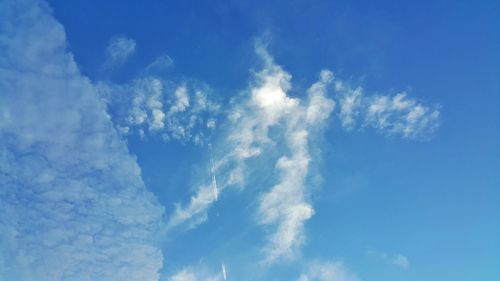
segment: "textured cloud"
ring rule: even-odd
[[[407,93],[403,92],[393,95],[383,95],[365,96],[363,88],[359,87],[352,88],[346,83],[341,80],[336,80],[335,87],[336,97],[338,100],[340,109],[338,116],[343,127],[350,130],[357,126],[364,127],[371,127],[386,135],[392,135],[410,139],[427,138],[438,128],[440,114],[438,105],[427,105],[419,102],[412,98],[408,97]]]
[[[281,258],[292,258],[304,240],[303,230],[305,221],[313,215],[314,211],[307,199],[306,180],[310,167],[309,139],[314,137],[334,108],[335,102],[326,96],[326,91],[333,78],[333,74],[329,71],[321,72],[319,81],[309,88],[307,97],[303,100],[286,95],[291,86],[291,75],[275,64],[263,46],[257,44],[256,51],[264,65],[261,71],[255,74],[255,80],[251,84],[246,96],[234,103],[228,117],[227,134],[221,146],[225,147],[227,152],[215,161],[214,171],[220,176],[218,189],[220,193],[228,187],[245,185],[246,163],[248,159],[259,157],[265,151],[273,149],[277,152],[278,157],[269,161],[276,161],[276,172],[271,174],[275,176],[277,182],[259,198],[258,223],[269,228],[269,242],[265,249],[267,262],[273,262]],[[218,198],[212,194],[210,185],[200,187],[188,204],[184,206],[178,205],[168,224],[174,226],[189,220],[191,225],[205,221],[207,217],[206,209]]]
[[[14,280],[156,280],[162,264],[162,254],[153,242],[164,210],[144,187],[138,166],[119,136],[136,133],[144,137],[153,136],[203,144],[217,124],[215,118],[221,107],[214,102],[207,87],[188,81],[177,83],[156,76],[173,63],[169,56],[162,56],[146,68],[143,75],[124,85],[101,82],[97,87],[80,74],[71,54],[67,52],[64,30],[54,19],[47,4],[34,0],[0,2],[0,135],[0,276]],[[309,180],[317,138],[334,110],[343,127],[350,129],[371,127],[386,135],[397,135],[406,138],[417,138],[429,136],[439,126],[439,111],[437,106],[424,104],[406,94],[366,96],[362,87],[350,87],[327,70],[321,71],[319,78],[304,95],[290,96],[292,76],[276,63],[263,46],[257,44],[256,51],[264,64],[243,95],[232,100],[220,139],[213,145],[221,148],[218,157],[211,156],[211,182],[200,186],[185,205],[178,204],[166,225],[169,229],[185,223],[191,228],[207,220],[207,210],[226,188],[247,186],[251,162],[258,158],[274,164],[274,170],[267,171],[262,186],[255,186],[261,193],[257,199],[256,222],[266,229],[265,261],[271,263],[296,256],[305,240],[304,225],[315,213],[309,198]],[[352,281],[358,279],[339,263],[317,263],[311,264],[299,280],[327,280]],[[108,63],[123,63],[135,51],[135,41],[117,36],[112,40],[108,49]],[[168,279],[173,281],[212,280],[227,280],[226,266],[222,264],[220,274],[209,274],[187,267]],[[409,267],[408,259],[402,255],[385,255],[392,264],[405,268]]]
[[[365,122],[375,128],[388,134],[400,135],[405,138],[412,138],[425,137],[432,133],[439,126],[439,112],[437,108],[419,103],[415,100],[407,97],[407,94],[403,92],[392,96],[376,96],[371,98],[368,104],[368,108]]]
[[[338,262],[312,262],[308,267],[306,273],[302,274],[297,281],[358,281],[359,279],[352,273],[348,271],[342,263]]]
[[[111,39],[108,45],[107,50],[107,64],[111,65],[124,63],[129,57],[131,55],[135,52],[136,46],[136,42],[132,39],[122,36],[116,36]]]
[[[294,258],[304,241],[304,223],[314,215],[314,209],[308,199],[309,192],[307,179],[310,175],[311,157],[311,150],[317,150],[314,139],[337,106],[336,115],[345,129],[371,127],[386,135],[394,135],[406,138],[426,138],[439,126],[439,112],[436,106],[420,103],[403,93],[392,96],[386,95],[366,96],[362,87],[353,87],[333,75],[331,71],[325,70],[320,73],[319,80],[308,89],[306,98],[292,97],[287,94],[290,90],[292,76],[277,64],[262,45],[256,44],[256,52],[263,62],[263,68],[257,72],[244,96],[233,99],[227,118],[223,140],[218,146],[224,147],[222,155],[216,159],[212,172],[218,176],[218,193],[222,192],[228,187],[237,186],[242,187],[246,185],[249,159],[266,157],[266,161],[275,161],[275,170],[265,175],[273,179],[269,189],[259,197],[257,221],[269,231],[268,244],[265,248],[266,262],[271,263],[281,259]],[[169,225],[174,226],[187,222],[192,227],[207,220],[207,210],[216,199],[209,184],[201,186],[186,205],[176,204],[176,210],[171,217]],[[178,106],[174,107],[175,111],[183,111],[189,100],[180,97]]]
[[[118,131],[124,135],[136,133],[143,137],[150,135],[159,135],[165,140],[175,139],[184,142],[191,141],[197,144],[201,144],[205,142],[210,132],[215,126],[215,118],[220,107],[210,96],[210,90],[207,86],[179,84],[152,76],[146,76],[134,80],[130,83],[121,85],[104,82],[99,83],[99,92],[112,114],[113,122]]]
[[[64,29],[55,21],[46,3],[34,1],[1,1],[0,7],[0,136],[0,273],[5,280],[158,280],[158,271],[162,265],[162,254],[151,242],[162,216],[163,209],[146,189],[142,181],[139,167],[116,132],[92,84],[80,74],[71,54],[65,50],[66,43]]]
[[[304,240],[303,230],[305,221],[309,219],[314,213],[313,206],[307,201],[306,179],[308,175],[311,161],[309,139],[314,136],[315,131],[322,126],[334,108],[334,102],[325,96],[327,86],[331,82],[333,75],[330,71],[323,71],[320,76],[320,80],[308,90],[308,100],[304,102],[287,96],[291,76],[280,67],[275,65],[265,50],[259,50],[266,63],[265,68],[258,75],[257,85],[252,89],[252,98],[261,112],[257,122],[263,122],[266,126],[279,125],[283,131],[281,140],[288,151],[277,160],[276,169],[279,175],[277,182],[270,190],[262,195],[259,204],[259,222],[264,225],[274,226],[274,230],[269,239],[269,244],[266,248],[267,262],[273,262],[280,258],[291,258]],[[267,126],[265,138],[270,138]]]

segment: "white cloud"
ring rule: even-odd
[[[174,94],[175,98],[173,103],[168,112],[169,115],[176,114],[174,113],[186,111],[185,110],[189,107],[189,98],[186,87],[184,86],[180,86],[175,90]]]
[[[384,252],[376,251],[369,251],[368,254],[373,257],[384,262],[401,268],[406,269],[410,267],[410,263],[407,257],[401,254],[389,254]]]
[[[439,125],[439,112],[436,106],[427,106],[420,103],[413,99],[407,97],[407,94],[403,92],[392,96],[377,96],[370,98],[367,107],[366,123],[381,131],[390,134],[400,135],[405,138],[410,138],[425,137],[432,133]]]
[[[110,41],[107,48],[107,64],[111,65],[114,64],[120,64],[125,62],[129,57],[131,55],[135,52],[136,46],[136,42],[132,39],[122,36],[114,36]]]
[[[221,266],[222,279],[225,281],[227,280],[227,272],[226,267],[224,263],[222,263]]]
[[[288,96],[287,92],[291,89],[291,75],[274,63],[273,59],[262,45],[257,44],[256,51],[265,66],[255,74],[255,79],[246,92],[247,96],[233,98],[227,116],[226,131],[222,142],[216,145],[222,147],[222,156],[216,159],[213,170],[218,176],[218,192],[222,193],[226,188],[231,186],[244,187],[248,170],[247,163],[250,158],[266,157],[266,161],[276,161],[275,172],[269,173],[276,183],[259,198],[258,215],[257,221],[269,231],[268,244],[265,248],[266,262],[272,263],[280,259],[294,258],[305,240],[304,223],[314,215],[314,209],[308,199],[307,179],[310,174],[311,157],[310,153],[312,140],[338,104],[338,116],[343,127],[349,130],[356,128],[370,126],[387,135],[397,135],[407,138],[424,138],[431,134],[439,124],[439,112],[436,106],[428,106],[408,97],[403,93],[392,96],[386,95],[366,96],[362,87],[354,87],[335,77],[331,71],[325,70],[320,73],[319,81],[313,84],[307,91],[308,98],[304,99]],[[171,218],[171,225],[178,225],[188,221],[191,226],[207,220],[207,209],[216,201],[216,196],[210,196],[210,186],[206,185],[201,187],[185,206],[179,204]],[[335,93],[334,98],[326,96],[329,91]]]
[[[212,274],[208,273],[207,270],[198,268],[190,267],[186,267],[176,273],[167,280],[170,281],[224,281],[226,280],[224,276],[223,272]]]
[[[321,71],[320,80],[308,90],[309,100],[304,106],[300,100],[288,97],[286,93],[290,88],[290,82],[291,76],[273,62],[266,50],[258,45],[257,50],[266,63],[265,67],[257,76],[259,80],[252,90],[252,99],[265,101],[257,104],[266,109],[257,118],[258,122],[264,127],[250,138],[240,143],[246,151],[249,144],[257,143],[262,139],[264,144],[269,140],[268,129],[272,126],[277,125],[282,126],[282,140],[288,151],[287,155],[282,155],[275,164],[279,174],[277,184],[261,197],[259,208],[260,222],[265,225],[276,225],[275,231],[270,238],[270,243],[266,249],[268,262],[272,262],[279,258],[293,257],[295,251],[303,242],[303,223],[315,213],[312,207],[306,200],[305,182],[309,168],[310,160],[308,140],[315,129],[320,128],[332,111],[335,103],[325,96],[327,86],[332,80],[333,74],[329,71]]]
[[[326,97],[327,91],[327,87],[332,81],[333,77],[333,73],[327,70],[323,70],[320,74],[320,80],[311,86],[308,91],[310,98],[309,105],[307,108],[306,119],[307,123],[312,124],[323,121],[329,117],[330,113],[334,110],[335,102],[331,99]]]
[[[369,126],[384,134],[389,136],[394,135],[409,139],[428,138],[439,127],[440,117],[439,107],[435,105],[426,105],[408,97],[407,93],[403,92],[395,95],[384,95],[366,96],[362,87],[351,88],[347,83],[337,79],[335,87],[336,95],[339,101],[340,109],[338,116],[343,127],[350,131],[358,125],[362,127]]]
[[[282,126],[283,141],[288,151],[277,160],[276,167],[279,175],[277,183],[267,192],[262,195],[259,206],[259,222],[264,225],[275,226],[275,230],[269,238],[269,243],[265,250],[267,255],[266,261],[271,263],[282,258],[293,258],[296,252],[304,241],[303,225],[314,213],[313,206],[307,201],[306,179],[311,161],[308,142],[315,131],[323,126],[323,122],[327,119],[334,108],[334,102],[325,96],[327,86],[332,80],[333,74],[329,71],[321,71],[320,80],[308,90],[308,100],[306,104],[302,104],[300,100],[286,96],[286,92],[289,88],[290,75],[274,64],[267,53],[261,54],[266,62],[266,66],[262,72],[258,74],[259,82],[252,90],[254,101],[257,95],[273,102],[265,106],[265,114],[261,116],[260,121],[265,123],[269,126],[279,122],[279,126]],[[260,54],[266,50],[259,50]]]
[[[173,139],[184,142],[191,141],[197,144],[201,144],[205,142],[212,127],[207,127],[207,124],[215,125],[215,118],[218,113],[220,105],[213,101],[207,93],[211,89],[193,85],[179,84],[151,76],[134,79],[130,84],[121,85],[104,82],[99,83],[98,89],[101,96],[113,113],[112,118],[116,128],[125,135],[136,133],[144,137],[151,135],[161,135],[165,141]]]
[[[400,254],[396,254],[398,255],[393,256],[392,261],[393,264],[402,268],[406,268],[405,269],[409,267],[409,263],[408,258]]]
[[[168,222],[166,226],[167,230],[177,226],[182,223],[188,220],[192,222],[188,228],[194,227],[202,223],[207,220],[207,216],[206,211],[211,204],[217,199],[215,198],[212,185],[206,185],[200,187],[195,194],[191,197],[190,202],[187,206],[184,207],[179,204],[175,204],[175,213],[171,217]]]
[[[150,76],[140,77],[126,85],[100,84],[97,90],[79,71],[71,55],[65,51],[65,37],[63,29],[52,17],[46,4],[34,0],[25,2],[3,2],[0,6],[1,21],[12,21],[16,15],[16,24],[0,25],[0,43],[4,52],[0,61],[0,81],[8,81],[0,85],[0,131],[3,137],[0,143],[0,215],[0,276],[18,280],[32,280],[37,276],[46,276],[50,280],[157,280],[162,263],[162,253],[150,242],[159,224],[163,209],[145,188],[137,164],[112,126],[111,119],[119,133],[160,134],[165,138],[202,142],[206,132],[215,129],[215,116],[220,106],[211,100],[205,89],[184,83],[180,84]],[[245,186],[249,158],[265,157],[275,163],[275,173],[271,173],[273,184],[259,197],[257,221],[269,231],[268,243],[265,247],[266,261],[271,263],[284,258],[293,258],[305,241],[304,224],[315,212],[308,198],[307,178],[310,174],[312,141],[337,105],[343,127],[371,126],[384,133],[414,138],[429,134],[438,126],[439,112],[436,107],[420,103],[404,94],[366,97],[360,87],[351,89],[327,70],[321,71],[319,80],[309,88],[307,98],[295,98],[287,94],[291,88],[291,75],[274,63],[272,58],[261,45],[255,49],[265,63],[247,92],[248,97],[234,100],[228,119],[226,140],[218,144],[228,150],[212,164],[212,174],[222,174],[218,193],[231,186]],[[217,198],[213,184],[200,186],[185,206],[178,204],[167,225],[168,229],[188,221],[192,228],[208,219],[206,211]],[[314,263],[298,280],[358,280],[339,263]],[[226,279],[225,265],[222,274],[206,277],[186,268],[170,278],[174,281]],[[133,40],[122,38],[126,43],[116,43],[121,51],[108,51],[113,62],[124,61],[136,49]],[[410,264],[405,256],[395,255],[388,259],[395,265],[407,268]],[[332,82],[337,94],[337,103],[326,95]],[[106,115],[106,104],[111,108],[112,116]]]
[[[162,252],[151,242],[162,216],[163,209],[145,188],[139,167],[114,129],[102,103],[92,84],[80,74],[71,54],[65,50],[66,43],[64,29],[53,17],[46,3],[37,1],[3,1],[0,5],[0,44],[3,51],[0,61],[0,147],[0,259],[0,276],[6,280],[113,280],[158,280],[158,272],[162,265]]]
[[[357,276],[346,269],[346,268],[342,263],[338,262],[317,262],[310,263],[306,272],[299,277],[297,281],[357,281],[359,280]]]
[[[169,281],[197,281],[196,275],[186,269],[183,269],[170,278]]]
[[[174,63],[173,59],[169,56],[165,54],[163,54],[158,57],[151,63],[145,68],[144,73],[146,76],[157,75],[162,75],[164,74],[166,70],[170,69],[173,65]]]
[[[349,130],[351,130],[356,124],[357,119],[360,114],[361,101],[362,95],[362,88],[355,88],[357,89],[345,91],[339,99],[340,107],[339,117],[341,121],[342,126]]]
[[[291,75],[274,63],[272,58],[262,46],[257,45],[256,50],[264,63],[264,67],[256,76],[248,91],[249,95],[234,103],[230,112],[227,136],[221,145],[229,151],[216,161],[214,171],[220,175],[219,193],[231,186],[241,186],[245,184],[246,160],[260,156],[266,149],[274,149],[280,154],[278,158],[269,161],[276,161],[276,183],[259,198],[258,223],[269,229],[268,245],[265,247],[266,261],[271,263],[282,258],[292,258],[304,241],[304,222],[314,214],[313,208],[307,199],[307,191],[305,185],[310,166],[309,141],[321,127],[332,111],[335,104],[332,100],[326,97],[326,89],[334,75],[328,71],[321,72],[319,81],[308,90],[308,97],[306,101],[286,95],[291,86]],[[177,206],[176,211],[170,219],[170,224],[175,225],[188,221],[202,222],[199,218],[207,218],[206,211],[216,199],[210,192],[209,185],[200,188],[185,207]],[[280,133],[270,134],[271,128]]]
[[[152,112],[152,121],[150,127],[150,129],[151,131],[158,130],[162,129],[165,125],[164,123],[165,117],[165,113],[160,109],[153,109]]]

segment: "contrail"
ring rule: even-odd
[[[218,190],[217,183],[215,175],[214,163],[213,159],[212,144],[210,143],[207,145],[209,146],[210,154],[210,167],[212,179],[211,184],[214,197],[214,201],[217,201],[218,199]]]
[[[223,280],[226,281],[227,279],[227,275],[225,265],[224,263],[221,264],[222,270]]]

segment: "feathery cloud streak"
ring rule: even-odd
[[[231,186],[245,186],[248,159],[261,157],[265,150],[274,150],[280,156],[276,159],[275,182],[259,199],[258,216],[258,223],[272,229],[269,237],[269,243],[265,248],[267,262],[271,263],[279,259],[293,258],[304,241],[304,224],[315,212],[308,198],[307,179],[311,163],[310,150],[311,138],[316,137],[337,105],[339,109],[336,114],[344,128],[350,130],[361,124],[360,127],[372,127],[386,135],[398,135],[404,138],[417,138],[430,136],[439,124],[439,112],[437,106],[430,106],[420,103],[403,93],[392,96],[388,95],[366,96],[361,86],[353,88],[345,82],[335,77],[330,70],[321,71],[319,80],[308,89],[306,98],[302,99],[286,95],[291,87],[291,75],[274,63],[273,59],[263,46],[256,44],[256,51],[265,66],[255,74],[255,80],[246,92],[247,96],[236,100],[228,112],[227,139],[219,146],[230,147],[229,151],[217,160],[214,169],[219,177],[219,193]],[[216,199],[211,193],[209,184],[200,187],[186,206],[178,205],[170,220],[169,226],[173,227],[189,220],[192,227],[207,220],[207,210]]]
[[[266,65],[264,69],[258,76],[260,85],[252,90],[252,99],[263,113],[262,120],[270,120],[270,125],[279,124],[283,130],[283,141],[287,148],[288,152],[277,160],[276,167],[279,175],[277,182],[269,191],[261,196],[259,204],[259,220],[261,224],[276,227],[269,238],[269,244],[265,250],[267,255],[266,262],[272,262],[281,258],[292,258],[300,245],[304,242],[304,222],[314,215],[314,209],[307,199],[306,179],[310,166],[309,140],[319,128],[323,127],[324,123],[334,108],[335,103],[325,95],[327,86],[332,81],[333,75],[330,71],[321,71],[320,80],[308,90],[308,100],[304,103],[297,99],[289,97],[285,94],[289,89],[290,80],[291,76],[280,67],[274,64],[271,58],[264,49],[258,49],[265,61]]]
[[[291,76],[275,63],[263,46],[257,45],[256,50],[265,65],[256,75],[256,79],[248,91],[250,95],[230,111],[228,139],[229,152],[216,162],[216,172],[225,171],[219,192],[230,186],[244,185],[246,160],[258,156],[266,149],[270,149],[275,144],[281,147],[282,155],[276,160],[277,182],[270,191],[263,194],[259,200],[258,220],[260,224],[274,228],[265,251],[269,262],[284,257],[292,257],[295,251],[303,243],[303,223],[315,213],[306,196],[305,183],[309,168],[310,159],[308,141],[324,123],[334,108],[334,102],[325,96],[326,88],[333,78],[333,73],[324,70],[320,76],[320,80],[308,90],[308,97],[305,102],[287,95],[290,85]],[[170,221],[172,227],[188,220],[203,222],[206,218],[206,209],[216,200],[208,185],[200,187],[187,206],[178,206]],[[277,128],[280,134],[271,136],[270,128]]]
[[[341,80],[336,80],[335,85],[336,99],[338,99],[340,109],[337,114],[343,127],[349,131],[357,127],[371,127],[383,134],[389,136],[400,136],[407,139],[425,139],[430,137],[439,126],[440,122],[440,113],[438,105],[427,105],[409,97],[406,92],[402,92],[395,95],[385,95],[365,96],[363,87],[352,87]]]

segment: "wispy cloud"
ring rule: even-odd
[[[136,43],[134,39],[128,38],[124,36],[116,36],[111,39],[106,50],[107,59],[106,60],[106,65],[111,66],[117,64],[122,64],[135,52],[136,48]]]
[[[139,167],[114,129],[93,85],[80,74],[71,54],[65,51],[66,41],[63,28],[53,17],[47,5],[38,1],[3,1],[0,5],[0,30],[2,45],[2,57],[0,63],[0,149],[0,275],[3,279],[10,280],[157,280],[162,263],[162,254],[152,241],[164,210],[145,188]]]
[[[397,254],[393,256],[391,261],[393,262],[391,263],[402,268],[408,268],[409,266],[410,265],[407,257],[400,254]]]
[[[41,276],[49,280],[158,280],[158,272],[163,262],[161,251],[152,241],[161,225],[169,229],[185,224],[190,229],[208,220],[207,210],[227,188],[244,188],[247,184],[251,161],[259,158],[273,164],[261,186],[256,186],[258,195],[255,217],[256,224],[265,229],[267,239],[263,250],[267,264],[296,257],[305,241],[305,223],[314,215],[309,178],[313,172],[313,151],[318,151],[317,140],[331,115],[338,117],[342,126],[348,130],[371,127],[385,135],[416,139],[429,137],[439,125],[439,106],[424,103],[406,93],[367,95],[362,87],[354,87],[338,78],[329,70],[320,71],[318,80],[305,92],[291,97],[292,76],[275,62],[264,46],[258,43],[255,49],[264,66],[255,74],[246,91],[229,102],[229,109],[222,112],[220,104],[213,100],[209,86],[188,80],[180,82],[169,81],[158,75],[173,64],[170,57],[162,55],[131,82],[121,85],[105,82],[94,85],[80,73],[71,54],[65,50],[66,40],[63,28],[54,18],[46,4],[37,0],[5,1],[0,4],[0,43],[3,52],[0,62],[0,205],[0,276],[14,280],[35,280]],[[199,186],[186,204],[177,204],[166,224],[162,224],[163,208],[144,186],[140,169],[121,136],[135,133],[144,138],[159,136],[166,140],[190,141],[210,147],[210,182]],[[312,262],[298,280],[357,281],[357,277],[338,262]],[[113,37],[107,49],[107,65],[122,65],[136,50],[135,40],[125,37]],[[226,264],[222,263],[220,273],[210,274],[188,266],[167,279],[172,281],[227,280]],[[410,266],[408,258],[400,254],[374,253],[381,259],[403,269]],[[220,125],[216,118],[220,114],[226,114],[218,140],[213,143],[209,136]],[[219,147],[219,154],[212,155],[211,147]]]
[[[213,187],[210,185],[204,185],[199,187],[199,188],[191,198],[189,204],[185,206],[181,206],[180,204],[175,204],[175,212],[170,218],[165,226],[167,231],[187,221],[190,222],[188,228],[192,228],[204,222],[208,219],[206,211],[212,204],[216,199],[213,192]]]
[[[402,93],[393,96],[383,95],[366,96],[362,87],[352,87],[347,83],[336,77],[328,70],[321,71],[318,81],[307,90],[307,96],[302,98],[289,96],[292,76],[276,63],[262,44],[256,44],[256,52],[263,64],[263,68],[257,72],[248,90],[244,92],[245,96],[236,98],[231,103],[232,107],[228,111],[224,141],[216,144],[225,148],[223,153],[215,162],[215,168],[211,169],[219,175],[218,193],[223,192],[227,187],[246,186],[247,164],[249,159],[263,157],[264,151],[272,151],[265,161],[275,161],[275,170],[267,174],[276,182],[258,198],[257,222],[269,231],[268,244],[264,249],[267,263],[295,257],[305,240],[304,231],[304,223],[314,215],[314,209],[308,198],[309,191],[307,179],[310,175],[311,149],[319,150],[310,146],[318,142],[310,140],[316,137],[337,105],[338,109],[336,113],[343,127],[349,130],[366,127],[372,127],[386,135],[398,135],[404,138],[426,138],[439,126],[439,112],[436,106],[424,105]],[[189,221],[191,226],[206,221],[208,208],[215,202],[216,196],[210,195],[210,185],[200,186],[187,205],[177,205],[175,213],[171,216],[170,225],[177,225]]]
[[[270,190],[262,195],[259,202],[259,220],[261,224],[276,227],[269,238],[269,244],[265,250],[267,254],[266,261],[271,263],[280,258],[292,258],[298,248],[304,241],[303,227],[305,222],[314,214],[313,206],[308,202],[305,183],[311,160],[308,140],[314,136],[315,131],[322,126],[334,108],[334,101],[326,97],[326,89],[334,75],[328,71],[323,71],[320,76],[320,80],[308,90],[308,100],[304,102],[298,99],[287,96],[291,76],[273,62],[267,51],[258,45],[258,51],[265,62],[265,68],[257,74],[258,82],[252,90],[252,99],[262,113],[260,122],[272,124],[276,123],[282,127],[282,140],[288,151],[277,160],[276,167],[279,175],[277,182]]]
[[[190,267],[186,267],[176,273],[167,280],[170,281],[224,281],[226,280],[225,276],[223,272],[212,274],[206,270],[201,268]]]
[[[340,109],[338,116],[343,127],[349,130],[359,127],[371,127],[385,135],[392,136],[400,136],[404,138],[413,139],[426,138],[430,137],[439,126],[440,122],[440,113],[438,105],[428,105],[408,96],[407,92],[403,92],[393,95],[378,95],[366,96],[362,87],[352,87],[347,83],[341,80],[337,80],[335,84],[335,90],[337,98],[339,102]]]
[[[329,71],[321,71],[320,80],[309,89],[305,100],[289,97],[287,93],[291,86],[291,75],[278,66],[262,45],[256,45],[256,51],[264,65],[263,69],[255,75],[255,80],[247,91],[248,95],[233,105],[228,117],[227,141],[219,145],[228,147],[227,152],[216,161],[215,171],[221,174],[222,182],[219,187],[219,193],[229,186],[241,186],[245,184],[246,163],[248,159],[258,157],[264,150],[274,148],[281,154],[276,160],[276,183],[259,198],[258,223],[270,229],[269,243],[265,248],[268,263],[281,258],[292,258],[304,239],[303,230],[305,221],[313,215],[314,211],[307,199],[305,184],[310,164],[309,145],[308,140],[316,135],[334,108],[335,102],[326,96],[326,91],[334,75]],[[170,225],[176,225],[186,221],[202,222],[206,217],[206,210],[217,198],[211,195],[209,185],[201,187],[185,207],[177,206],[176,211],[170,219]],[[276,130],[275,134],[270,133],[271,128]]]
[[[225,281],[227,280],[227,274],[226,267],[224,263],[222,263],[221,266],[221,271],[223,279]]]
[[[358,277],[354,274],[349,271],[341,262],[322,262],[316,261],[309,264],[309,265],[305,273],[300,276],[297,281],[359,281]]]
[[[405,269],[409,268],[411,266],[407,257],[401,254],[389,254],[384,252],[376,251],[370,251],[369,250],[368,255],[386,263]]]
[[[145,75],[156,76],[163,76],[166,72],[168,70],[174,65],[174,61],[171,57],[166,54],[163,54],[159,56],[151,63],[145,68],[144,73]]]

